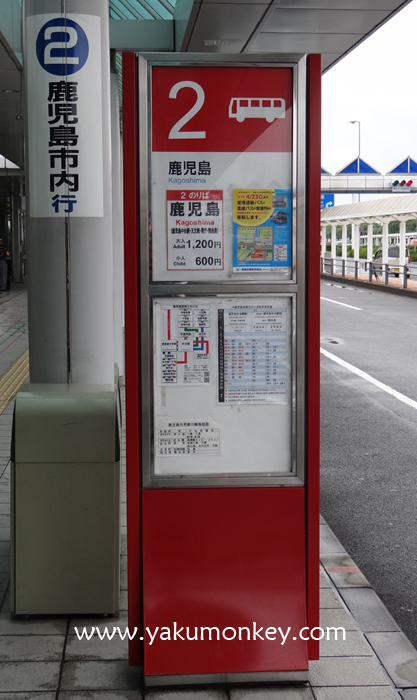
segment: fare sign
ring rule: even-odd
[[[193,271],[192,279],[220,279],[248,269],[252,272],[281,272],[284,279],[291,275],[291,219],[292,165],[292,141],[293,75],[291,67],[153,66],[151,76],[151,137],[152,223],[153,241],[158,253],[154,257],[154,279],[188,279],[187,271]],[[262,232],[254,220],[234,221],[234,190],[254,191],[268,189],[275,197],[274,202],[286,201],[285,212],[278,213],[279,206],[270,207],[275,217],[274,222],[262,221]],[[232,261],[237,249],[237,235],[244,244],[245,261],[241,264]],[[279,216],[285,224],[274,239]],[[166,251],[166,256],[161,263],[161,250]],[[253,250],[247,243],[252,240]]]

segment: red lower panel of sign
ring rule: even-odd
[[[272,488],[154,490],[143,491],[143,539],[144,641],[145,675],[159,675],[290,671],[307,670],[307,642],[300,639],[299,633],[306,623],[304,489],[300,487]]]

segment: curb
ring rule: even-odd
[[[352,559],[321,515],[320,530],[320,561],[340,597],[381,664],[402,700],[417,700],[417,651],[400,628],[370,584]]]
[[[402,296],[406,296],[414,298],[417,298],[417,292],[406,288],[406,289],[391,287],[388,285],[379,285],[372,282],[371,283],[363,280],[356,280],[351,278],[343,277],[340,275],[333,275],[325,273],[321,273],[321,279],[354,286],[367,288],[375,291],[379,291]]]

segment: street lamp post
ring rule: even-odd
[[[359,174],[360,170],[359,171],[360,163],[360,136],[361,122],[357,120],[353,120],[348,122],[348,123],[353,124],[357,123],[358,125],[358,160],[357,171]]]
[[[357,123],[358,125],[358,153],[357,170],[358,175],[360,171],[360,136],[361,122],[358,120],[353,120],[348,122],[348,123],[353,124]],[[358,203],[360,200],[360,194],[358,194]]]

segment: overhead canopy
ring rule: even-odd
[[[111,48],[118,50],[197,52],[230,54],[244,53],[263,54],[306,54],[313,53],[322,54],[322,67],[325,72],[412,0],[271,0],[118,0],[110,0]],[[22,88],[21,2],[17,0],[0,0],[0,153],[21,166],[23,162],[23,134],[24,130]],[[80,4],[87,13],[88,0]]]
[[[409,2],[402,0],[271,0],[229,0],[225,2],[213,0],[194,0],[181,50],[196,52],[205,51],[221,53],[321,53],[324,72],[338,61]],[[187,0],[178,0],[178,7],[185,4]]]
[[[363,222],[371,224],[381,222],[395,220],[404,222],[413,219],[417,219],[417,194],[406,194],[404,195],[394,195],[381,199],[367,201],[351,204],[340,205],[323,209],[321,213],[321,225],[332,224],[353,223],[357,224]]]
[[[110,18],[115,19],[126,19],[130,20],[139,19],[172,19],[174,14],[175,0],[170,1],[166,0],[110,0],[109,4],[110,14]]]

